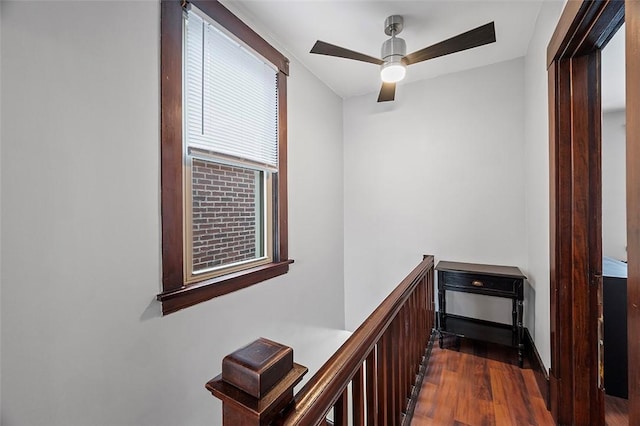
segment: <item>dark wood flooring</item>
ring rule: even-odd
[[[555,425],[553,420],[538,389],[533,372],[527,365],[522,369],[518,368],[514,351],[506,348],[462,339],[459,352],[452,345],[452,349],[441,349],[435,344],[415,409],[412,426],[429,425],[482,426],[529,425],[538,426]]]
[[[435,343],[411,424],[415,426],[493,426],[519,426],[524,425],[543,426],[555,424],[546,407],[537,385],[534,374],[526,361],[523,369],[518,368],[513,350],[494,345],[462,339],[459,352],[455,348],[455,339],[448,339],[443,350]],[[628,426],[628,400],[606,395],[605,400],[606,426]]]
[[[629,424],[628,417],[628,401],[629,400],[607,395],[605,397],[605,422],[606,426],[626,426]]]

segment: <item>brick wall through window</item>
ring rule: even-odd
[[[258,246],[260,232],[259,209],[257,191],[261,172],[249,169],[206,161],[193,158],[192,167],[192,178],[193,200],[192,205],[193,223],[193,268],[194,272],[251,259],[262,256],[261,250]]]

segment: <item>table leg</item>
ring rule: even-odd
[[[515,333],[517,330],[517,299],[512,299],[512,331]]]
[[[518,355],[518,359],[519,367],[522,368],[523,366],[523,355],[524,350],[523,335],[524,335],[523,330],[524,330],[523,323],[523,300],[517,300],[517,333]]]
[[[443,331],[446,330],[446,299],[444,290],[442,285],[439,282],[438,289],[439,313],[439,345],[442,350],[443,347]]]

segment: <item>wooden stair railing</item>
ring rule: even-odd
[[[435,313],[434,290],[434,257],[425,255],[422,261],[392,292],[293,398],[293,389],[307,369],[295,363],[283,354],[291,349],[265,339],[261,339],[225,358],[223,362],[223,373],[206,384],[206,388],[223,401],[223,425],[228,426],[256,425],[308,426],[329,424],[363,426],[404,426],[410,423],[429,353],[433,344]],[[260,386],[272,386],[262,393],[250,390]],[[276,374],[281,379],[273,386],[270,381]],[[328,424],[327,417],[333,411],[333,422]],[[275,345],[264,351],[265,342]],[[224,368],[230,364],[239,364],[236,368]]]

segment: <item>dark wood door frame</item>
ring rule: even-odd
[[[627,220],[627,245],[628,267],[627,298],[628,325],[627,329],[629,358],[628,378],[629,386],[629,425],[640,425],[640,362],[640,285],[640,116],[640,82],[637,78],[640,74],[640,0],[627,0],[625,4],[626,56],[626,126]]]
[[[550,305],[551,349],[550,392],[551,411],[557,423],[563,425],[604,425],[604,396],[600,374],[601,358],[598,344],[602,313],[601,168],[600,51],[624,22],[626,7],[627,31],[627,187],[629,277],[628,281],[629,325],[629,372],[630,424],[640,424],[640,402],[640,379],[640,368],[633,362],[640,350],[637,337],[640,332],[640,177],[640,143],[640,120],[636,117],[640,111],[640,84],[629,77],[640,75],[640,8],[639,1],[606,1],[568,1],[548,47],[550,155],[551,301]]]

